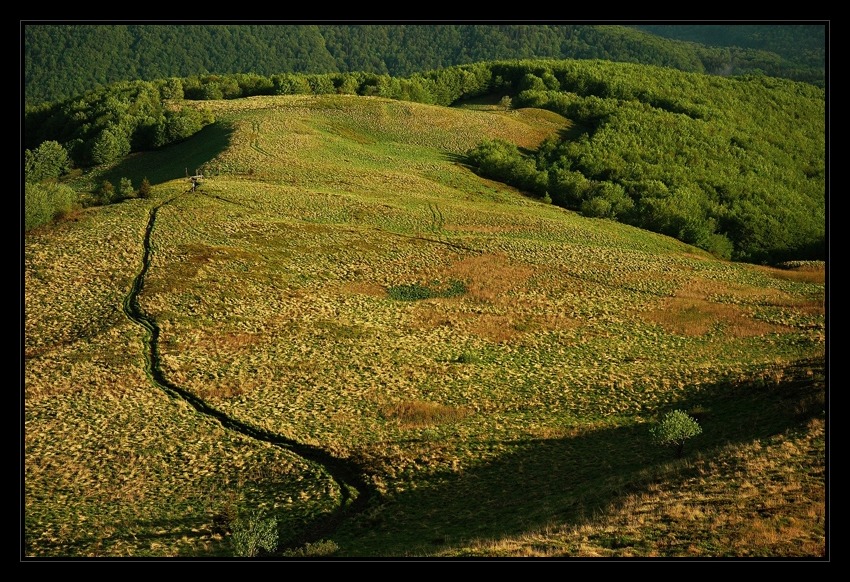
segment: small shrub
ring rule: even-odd
[[[666,414],[659,423],[653,426],[650,430],[653,440],[658,444],[664,446],[675,446],[677,459],[682,456],[685,441],[702,433],[702,429],[697,421],[682,410],[674,410]]]
[[[239,519],[233,523],[232,542],[235,555],[242,557],[256,557],[262,549],[269,553],[277,549],[278,541],[277,520],[273,518],[265,518],[261,510],[253,510],[246,516]]]
[[[107,180],[104,180],[101,185],[97,193],[97,197],[100,204],[108,204],[114,201],[115,197],[115,189],[112,183]]]
[[[481,361],[479,356],[473,352],[469,351],[464,351],[456,357],[453,361],[454,363],[467,364],[471,364],[480,363]]]
[[[76,194],[69,186],[61,184],[32,184],[25,184],[24,202],[25,218],[24,216],[25,227],[27,231],[42,225],[49,223],[70,213],[76,204]]]
[[[141,198],[149,198],[151,194],[151,185],[147,177],[145,177],[140,184],[138,192],[138,196]]]
[[[238,514],[235,505],[228,503],[215,513],[212,520],[212,534],[225,535],[232,533],[234,523],[238,518]]]
[[[304,546],[293,550],[288,550],[282,554],[286,557],[319,557],[332,555],[339,550],[339,546],[331,540],[321,540],[314,543],[308,543]]]

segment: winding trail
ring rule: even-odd
[[[160,366],[159,339],[160,329],[156,322],[143,311],[139,304],[139,295],[144,287],[145,277],[150,267],[152,256],[151,239],[157,215],[160,209],[175,200],[176,195],[151,209],[145,233],[143,264],[123,302],[124,312],[129,319],[146,330],[145,347],[145,370],[152,382],[173,397],[182,399],[191,405],[199,412],[215,419],[226,429],[232,430],[251,438],[278,446],[322,467],[340,487],[341,499],[338,507],[331,514],[323,516],[308,526],[300,533],[280,546],[284,549],[318,541],[333,532],[346,517],[364,510],[372,499],[377,497],[377,491],[363,477],[363,472],[355,463],[333,456],[321,448],[292,440],[232,418],[208,404],[191,392],[174,384],[167,379]]]

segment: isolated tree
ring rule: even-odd
[[[676,457],[681,458],[683,451],[685,441],[701,433],[702,429],[696,420],[681,410],[675,410],[668,413],[655,425],[650,430],[653,439],[657,444],[665,446],[673,446],[676,450]]]
[[[138,194],[139,198],[148,198],[151,193],[151,185],[147,177],[144,177],[139,187]]]
[[[512,99],[510,96],[506,95],[500,99],[499,104],[504,110],[509,110],[511,107],[512,103]]]

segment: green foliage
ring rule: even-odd
[[[151,194],[151,189],[152,187],[147,177],[144,177],[139,187],[138,194],[139,198],[149,198]]]
[[[109,180],[104,180],[96,193],[97,199],[100,204],[108,204],[114,202],[116,198],[116,195],[114,186]]]
[[[495,90],[519,92],[511,98],[513,107],[543,107],[573,120],[574,128],[530,154],[507,142],[486,141],[469,152],[468,160],[481,175],[510,184],[537,198],[580,211],[587,216],[610,218],[677,238],[725,258],[759,263],[825,258],[825,97],[822,88],[762,76],[731,79],[679,72],[673,69],[602,61],[552,61],[491,61],[432,70],[403,79],[375,73],[279,73],[267,78],[257,73],[213,74],[154,82],[125,82],[98,89],[70,102],[26,108],[25,143],[32,147],[49,140],[65,148],[76,164],[112,164],[134,150],[161,147],[184,140],[215,120],[212,115],[190,107],[163,106],[166,96],[206,99],[234,98],[251,94],[319,94],[345,92],[446,105]],[[616,27],[594,28],[593,38],[611,41],[615,32],[658,49],[644,34]],[[679,57],[663,60],[663,64],[692,62]],[[28,166],[35,166],[33,154],[28,155]]]
[[[567,61],[544,63],[532,61],[491,64],[493,75],[527,88],[515,96],[514,106],[547,108],[572,120],[574,129],[542,144],[535,153],[525,153],[513,145],[486,140],[468,152],[467,161],[480,174],[541,196],[547,191],[555,203],[593,217],[607,217],[674,237],[727,259],[766,263],[792,259],[823,259],[825,252],[825,183],[822,170],[825,157],[824,91],[801,83],[766,78],[722,79],[644,66],[612,63]],[[547,77],[554,75],[562,91],[541,88],[533,79]]]
[[[437,281],[433,282],[429,285],[419,283],[405,284],[389,287],[387,291],[389,296],[393,299],[401,301],[414,301],[435,298],[446,298],[458,296],[467,293],[467,286],[462,281],[452,280],[446,285],[442,285]]]
[[[481,359],[479,355],[472,351],[466,350],[461,353],[451,361],[454,363],[467,364],[473,364],[480,363]]]
[[[432,298],[435,296],[433,290],[427,286],[417,283],[405,284],[390,287],[387,291],[389,296],[393,299],[401,301],[412,301]]]
[[[90,158],[92,163],[96,165],[103,165],[113,163],[131,152],[130,142],[126,134],[117,127],[111,127],[103,130],[95,137],[91,144],[91,149]]]
[[[225,535],[233,533],[233,525],[238,519],[238,511],[234,503],[228,502],[223,505],[219,510],[214,513],[212,520],[212,525],[211,530],[213,534],[220,535]]]
[[[650,428],[650,433],[655,443],[664,446],[672,446],[676,448],[677,457],[681,457],[683,452],[685,441],[702,433],[702,429],[698,422],[684,411],[680,410],[675,410],[665,414],[661,420]]]
[[[182,107],[176,111],[170,110],[166,111],[161,119],[155,127],[153,141],[151,145],[156,148],[160,147],[181,141],[193,135],[202,129],[206,123],[202,113],[192,108]]]
[[[321,540],[314,543],[308,543],[299,548],[285,551],[283,554],[284,557],[317,557],[332,556],[339,550],[339,546],[332,540]]]
[[[171,100],[180,100],[184,98],[184,93],[182,81],[178,78],[171,78],[169,79],[164,79],[157,81],[157,84],[161,98]]]
[[[256,557],[261,551],[272,552],[277,548],[278,540],[277,520],[273,518],[266,518],[261,510],[253,510],[247,515],[236,520],[232,525],[232,544],[235,555],[241,557]]]
[[[96,86],[132,79],[169,79],[169,84],[159,86],[164,99],[179,99],[194,87],[182,85],[172,80],[199,71],[212,71],[207,91],[211,98],[226,98],[238,90],[242,96],[271,93],[266,78],[248,77],[223,84],[211,77],[236,74],[267,76],[288,73],[329,74],[360,71],[378,75],[405,76],[469,63],[506,59],[601,59],[657,65],[688,71],[732,75],[757,72],[823,84],[825,73],[825,26],[811,25],[617,26],[537,24],[529,25],[444,24],[434,25],[257,25],[130,25],[120,24],[83,26],[33,23],[23,27],[23,56],[27,104],[71,98]],[[543,71],[529,71],[549,89],[559,89],[558,81]],[[516,83],[520,78],[503,78],[503,83]]]
[[[119,184],[119,188],[118,192],[120,197],[125,198],[129,198],[135,196],[136,193],[132,184],[131,179],[126,177],[121,177]]]
[[[76,203],[76,194],[69,186],[61,184],[26,183],[24,194],[24,226],[27,231],[33,228],[46,224],[71,212]]]
[[[481,174],[493,179],[506,182],[541,198],[548,190],[549,179],[547,171],[539,170],[534,160],[522,154],[517,146],[503,140],[496,139],[484,141],[466,154],[469,165],[476,166]]]
[[[157,148],[185,139],[215,120],[210,113],[164,103],[165,97],[181,94],[182,82],[179,78],[155,83],[143,82],[126,82],[98,88],[68,102],[27,108],[24,126],[24,145],[33,150],[45,141],[54,141],[61,145],[75,164],[82,166],[113,164],[132,151]]]
[[[25,160],[24,171],[26,183],[39,182],[46,179],[58,178],[69,170],[71,163],[67,152],[64,147],[54,140],[43,142],[34,150],[25,149]]]

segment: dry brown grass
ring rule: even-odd
[[[497,343],[512,341],[523,335],[528,327],[551,329],[563,327],[566,321],[552,316],[546,318],[538,317],[530,326],[527,318],[518,318],[511,309],[504,313],[499,308],[508,308],[513,304],[512,292],[523,287],[536,270],[530,266],[517,262],[500,253],[487,253],[456,261],[445,270],[420,274],[421,279],[438,278],[444,280],[460,280],[465,282],[468,292],[462,297],[471,299],[473,303],[486,304],[497,308],[498,312],[484,312],[466,302],[460,303],[453,299],[445,300],[436,299],[420,303],[412,312],[411,327],[415,329],[431,329],[444,326]]]
[[[381,408],[381,412],[386,418],[398,421],[402,427],[423,427],[461,419],[467,415],[467,411],[463,409],[425,401],[419,400],[415,401],[404,401],[385,405]]]
[[[788,299],[781,291],[764,288],[756,288],[703,279],[693,279],[678,289],[675,295],[662,301],[659,306],[643,315],[646,320],[659,324],[670,332],[686,336],[699,336],[707,333],[719,324],[726,335],[733,337],[753,337],[775,332],[787,331],[786,327],[754,319],[749,308],[733,303],[720,303],[710,300],[711,295],[723,295],[742,300],[755,300],[766,301],[774,305],[788,304]]]
[[[380,285],[371,282],[357,281],[347,282],[340,285],[340,292],[344,294],[354,294],[371,296],[376,297],[387,297],[386,289]]]
[[[825,284],[825,264],[821,263],[804,264],[797,267],[785,269],[763,266],[753,266],[753,268],[770,276],[779,279],[784,279],[799,282],[818,284]]]
[[[179,246],[176,252],[175,260],[146,279],[146,291],[150,293],[178,292],[186,290],[194,286],[199,275],[208,266],[217,261],[226,261],[238,259],[255,259],[256,257],[248,252],[231,247],[227,247],[198,244],[184,244]]]
[[[534,272],[530,266],[515,262],[503,254],[488,253],[464,259],[454,264],[448,271],[448,275],[453,278],[466,281],[469,295],[477,299],[493,303],[500,303],[506,301],[506,293],[523,285]]]

